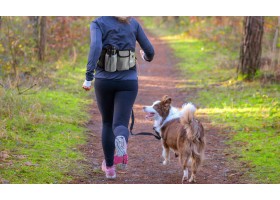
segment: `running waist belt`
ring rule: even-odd
[[[101,55],[97,64],[97,65],[105,70],[105,71],[110,72],[121,71],[128,70],[136,65],[136,61],[135,52],[130,50],[125,50],[121,51],[112,46],[108,47],[110,48],[104,48],[101,53]]]

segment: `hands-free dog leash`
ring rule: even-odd
[[[155,137],[156,139],[160,140],[161,138],[160,133],[155,130],[155,128],[152,129],[155,131],[155,134],[147,132],[142,132],[135,134],[132,133],[133,128],[134,124],[134,119],[135,121],[134,115],[134,111],[132,110],[131,116],[131,120],[130,131],[131,135],[135,136],[142,135],[151,135]]]

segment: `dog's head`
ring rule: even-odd
[[[150,120],[154,120],[153,119],[159,122],[160,123],[164,121],[169,114],[171,107],[171,98],[166,95],[164,96],[163,96],[161,101],[156,101],[150,106],[144,106],[143,108],[144,112],[147,112],[146,119]]]

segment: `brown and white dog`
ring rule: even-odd
[[[191,165],[191,176],[188,182],[196,182],[196,174],[197,170],[201,163],[204,155],[205,144],[204,129],[202,125],[198,120],[194,118],[194,114],[197,108],[191,103],[184,104],[180,110],[172,106],[171,105],[171,98],[166,95],[162,99],[161,101],[156,101],[150,106],[144,106],[142,110],[147,113],[146,118],[150,120],[154,120],[154,129],[160,133],[163,149],[162,155],[164,159],[163,164],[166,165],[170,160],[170,150],[174,150],[176,158],[179,155],[179,160],[181,165],[183,169],[183,174],[182,183],[188,179],[188,166]]]

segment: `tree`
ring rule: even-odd
[[[252,80],[254,77],[257,71],[260,67],[261,62],[262,42],[263,35],[264,29],[264,17],[262,16],[248,16],[244,18],[244,30],[243,41],[240,49],[240,53],[239,64],[237,70],[238,74],[245,78],[245,80]]]
[[[273,61],[273,66],[276,70],[278,63],[278,51],[277,47],[279,34],[280,22],[280,16],[278,16],[278,24],[275,30],[275,34],[274,35],[272,47]]]
[[[46,16],[42,16],[40,20],[40,29],[39,46],[38,57],[39,61],[44,61],[45,55],[46,38]]]
[[[46,17],[44,16],[38,17],[40,16],[32,16],[28,18],[31,23],[33,28],[33,37],[35,44],[34,48],[35,50],[35,55],[36,53],[39,61],[44,61],[45,54],[46,38]]]

